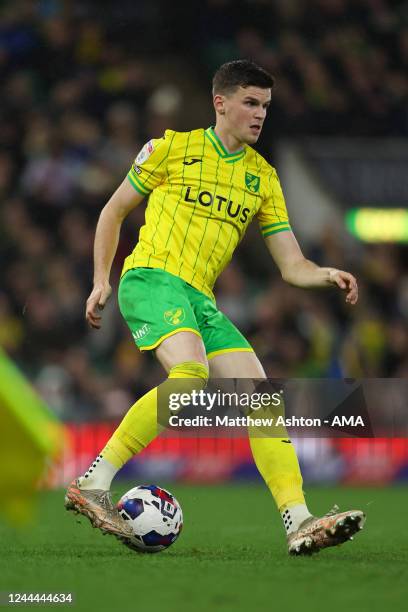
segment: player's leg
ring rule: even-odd
[[[87,488],[94,487],[96,483],[99,488],[109,488],[113,477],[119,469],[135,455],[142,451],[163,430],[158,421],[157,407],[158,403],[158,394],[167,392],[169,384],[174,391],[175,379],[179,379],[182,386],[181,392],[190,392],[194,390],[199,390],[205,386],[208,376],[208,366],[203,343],[200,337],[190,332],[179,332],[164,340],[155,350],[155,355],[165,370],[168,376],[159,386],[152,389],[137,401],[129,410],[101,453],[101,457],[110,464],[110,469],[105,473],[101,470],[91,467],[84,477],[84,484]]]
[[[289,439],[285,430],[280,432],[277,437],[268,436],[268,432],[263,433],[258,427],[249,432],[251,449],[257,466],[273,496],[283,519],[288,541],[289,554],[310,554],[324,548],[337,545],[351,539],[355,533],[364,528],[365,514],[357,510],[339,512],[337,507],[322,517],[318,518],[311,515],[306,505],[302,488],[302,477],[294,448]],[[223,354],[219,350],[214,357],[209,359],[210,378],[235,378],[258,379],[266,378],[264,371],[255,353],[245,352],[228,352]]]
[[[266,378],[263,367],[246,339],[225,315],[219,311],[214,303],[191,287],[188,292],[205,345],[210,367],[211,378],[239,378],[248,380],[251,386],[248,390],[240,389],[249,392],[253,391],[252,379],[262,380]],[[287,436],[286,430],[282,427],[281,437],[273,437],[258,430],[249,431],[251,448],[257,466],[271,492],[282,515],[285,526],[289,530],[311,516],[306,506],[302,488],[302,479],[295,450]]]
[[[254,460],[274,499],[283,519],[287,533],[294,531],[298,525],[311,515],[306,506],[302,487],[303,483],[298,461],[294,447],[290,441],[285,428],[275,432],[267,431],[257,428],[249,428],[249,434],[250,444]],[[266,378],[264,370],[259,360],[254,352],[229,352],[222,354],[220,352],[209,360],[211,378],[240,378],[261,380]],[[255,387],[253,386],[249,391],[253,391]],[[258,410],[256,416],[261,416]],[[272,394],[275,390],[269,389]]]
[[[73,482],[66,493],[66,507],[88,516],[93,524],[107,533],[123,536],[125,525],[113,508],[109,494],[110,485],[114,476],[129,459],[144,449],[160,432],[157,422],[157,397],[161,387],[168,385],[171,379],[182,379],[183,392],[202,389],[208,377],[208,365],[204,347],[193,312],[180,284],[180,280],[159,270],[141,270],[128,272],[126,283],[121,283],[120,305],[138,346],[143,350],[155,350],[156,356],[169,376],[163,383],[140,398],[130,409],[106,445],[84,475]]]
[[[190,332],[179,332],[163,341],[156,351],[156,355],[168,374],[168,378],[160,385],[147,393],[132,406],[104,448],[83,476],[75,480],[67,490],[65,502],[66,508],[83,514],[89,518],[93,526],[100,528],[104,533],[108,533],[124,538],[131,535],[126,524],[113,507],[109,492],[112,480],[118,471],[135,455],[142,451],[161,431],[157,417],[157,398],[160,388],[164,394],[168,383],[174,379],[181,379],[182,391],[189,392],[203,388],[208,377],[208,367],[202,340],[196,335]]]

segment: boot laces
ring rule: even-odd
[[[112,511],[113,509],[113,504],[110,493],[109,491],[104,491],[101,495],[98,500],[101,505],[107,510]]]
[[[331,508],[332,509],[328,511],[325,516],[332,516],[338,513],[339,511],[340,510],[338,505],[336,504]]]

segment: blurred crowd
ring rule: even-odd
[[[138,151],[147,138],[159,136],[166,127],[185,129],[198,127],[193,118],[203,114],[198,106],[204,99],[211,117],[209,90],[211,71],[219,63],[238,57],[251,57],[277,75],[278,84],[262,150],[271,155],[268,131],[278,135],[332,134],[351,135],[407,135],[408,3],[383,0],[238,1],[208,0],[204,2],[174,3],[146,1],[96,4],[82,0],[25,0],[3,3],[0,9],[0,72],[2,91],[0,114],[0,343],[35,383],[57,414],[67,419],[119,418],[136,398],[161,380],[164,374],[151,355],[140,355],[119,313],[114,295],[103,314],[103,329],[90,332],[84,321],[84,304],[91,289],[93,235],[99,211],[127,171]],[[356,308],[347,307],[337,292],[304,292],[284,285],[262,246],[257,229],[252,227],[233,264],[224,272],[217,285],[217,304],[248,336],[270,376],[312,377],[406,377],[408,373],[408,273],[404,248],[356,245],[345,252],[341,238],[327,231],[319,242],[307,248],[306,255],[320,263],[352,270],[361,282],[361,300]],[[131,251],[144,216],[143,206],[132,213],[124,226],[111,279],[115,291],[124,257]],[[203,88],[189,97],[187,86]],[[190,72],[176,69],[185,66],[188,53]]]
[[[207,0],[197,27],[192,26],[200,11],[194,2],[190,3],[192,44],[203,61],[203,65],[214,69],[227,58],[250,57],[278,77],[273,106],[273,119],[270,125],[271,133],[297,136],[306,134],[379,135],[399,135],[408,133],[408,2],[393,0]],[[181,20],[184,5],[176,16]],[[196,36],[198,26],[200,37]]]

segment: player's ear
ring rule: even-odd
[[[225,114],[225,96],[224,96],[220,94],[215,94],[213,99],[214,107],[217,113],[223,115],[221,114]]]

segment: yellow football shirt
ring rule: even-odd
[[[162,269],[181,278],[213,299],[212,289],[218,276],[229,262],[235,249],[243,237],[248,226],[255,216],[258,220],[263,236],[290,229],[286,207],[276,170],[271,166],[250,145],[235,153],[228,153],[212,128],[184,132],[166,131],[163,138],[151,140],[145,145],[136,158],[128,175],[129,181],[139,193],[149,197],[145,217],[145,223],[140,230],[139,239],[133,252],[125,260],[122,274],[135,267],[149,267]]]

